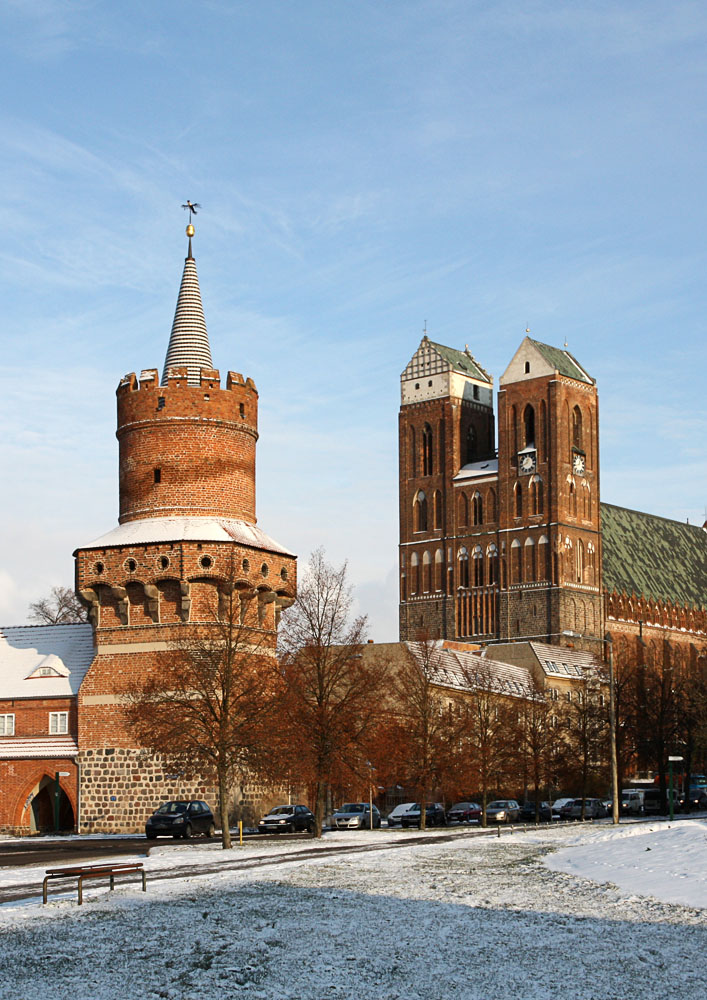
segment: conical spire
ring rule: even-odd
[[[188,368],[188,383],[198,385],[200,381],[200,368],[212,369],[213,365],[201,298],[196,265],[192,253],[192,238],[195,229],[190,222],[186,231],[189,238],[188,253],[185,263],[162,378],[162,385],[167,383],[167,373],[170,368],[179,366]]]

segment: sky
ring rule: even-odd
[[[427,328],[430,339],[470,351],[497,382],[525,334],[571,351],[599,383],[602,500],[702,525],[707,501],[705,368],[707,188],[707,7],[687,0],[477,2],[473,0],[199,0],[109,0],[6,0],[0,11],[4,58],[0,61],[0,168],[2,179],[0,417],[0,625],[22,624],[30,602],[73,580],[73,550],[116,526],[118,502],[114,391],[124,373],[163,365],[186,248],[182,202],[200,202],[194,248],[215,367],[252,376],[260,393],[257,468],[258,524],[303,560],[320,545],[335,565],[347,560],[350,580],[377,642],[397,639],[397,421],[400,375]]]

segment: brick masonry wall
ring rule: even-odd
[[[123,380],[117,390],[118,413],[120,522],[156,516],[220,516],[255,523],[255,449],[257,438],[257,391],[251,380],[244,381],[240,375],[229,373],[227,387],[221,390],[218,372],[206,373],[202,369],[202,385],[189,386],[185,377],[171,377],[165,387],[157,384],[156,371],[138,382],[134,374]]]

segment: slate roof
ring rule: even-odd
[[[608,504],[601,503],[601,515],[603,546],[603,573],[604,587],[610,592],[623,593],[700,609],[707,607],[707,532],[700,527]]]
[[[584,650],[576,649],[534,641],[530,641],[529,644],[546,675],[576,679],[585,677],[585,669],[592,669],[599,672],[603,670],[603,662],[592,654]]]
[[[491,384],[492,381],[489,375],[467,351],[461,351],[430,341],[429,342],[430,346],[455,370]]]
[[[528,339],[540,353],[546,362],[560,374],[591,385],[595,384],[595,380],[584,370],[570,352],[547,345],[532,339]]]
[[[69,697],[75,695],[95,655],[92,626],[87,623],[60,625],[22,626],[0,628],[0,699],[20,698]],[[49,676],[42,676],[42,670],[51,670]]]

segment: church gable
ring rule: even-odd
[[[702,528],[649,514],[601,503],[601,516],[603,543],[603,581],[606,592],[642,596],[647,599],[701,609],[707,607],[707,532]]]
[[[432,342],[424,335],[419,347],[406,367],[401,377],[405,380],[454,371],[491,385],[493,380],[476,361],[466,347],[465,351],[460,351]]]
[[[526,336],[499,381],[501,385],[558,374],[589,385],[594,385],[595,382],[567,350],[555,348],[532,339]]]

